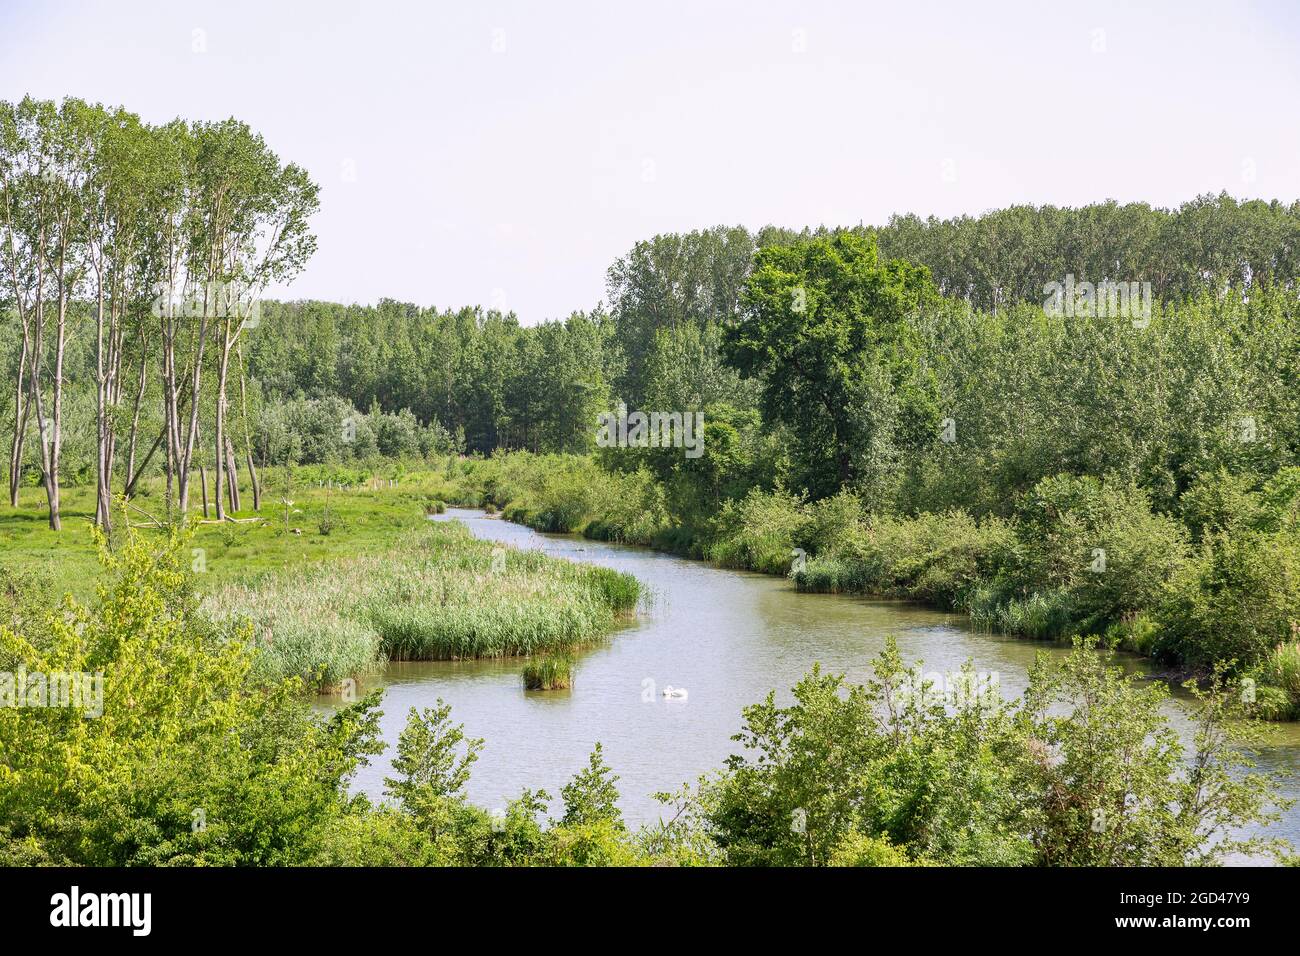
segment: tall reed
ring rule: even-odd
[[[375,667],[384,660],[442,660],[561,653],[601,639],[618,620],[636,607],[642,589],[634,577],[605,568],[559,560],[537,552],[502,548],[476,539],[458,522],[435,522],[408,535],[387,555],[354,558],[263,576],[250,582],[224,586],[206,596],[203,608],[217,622],[248,624],[259,648],[258,673],[266,681],[297,674],[324,688]]]

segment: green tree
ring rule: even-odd
[[[907,320],[935,297],[927,269],[899,261],[880,263],[874,241],[848,233],[761,249],[743,292],[742,319],[726,330],[725,348],[728,361],[747,378],[761,378],[764,421],[786,426],[797,453],[798,479],[814,497],[825,497],[865,475],[882,452],[888,454],[897,443],[915,444],[937,435],[938,416],[931,385],[919,363],[917,341]]]
[[[566,826],[583,826],[604,822],[621,831],[625,828],[617,803],[619,794],[616,785],[618,778],[604,762],[601,743],[597,742],[589,758],[588,766],[580,771],[562,788],[561,793],[565,811],[561,822]]]
[[[470,769],[483,745],[483,740],[464,736],[463,725],[451,724],[451,707],[439,699],[434,707],[421,710],[411,707],[406,726],[399,737],[393,768],[399,777],[385,779],[386,792],[393,797],[427,829],[435,833],[446,825],[452,806],[464,802],[464,788],[469,781]]]

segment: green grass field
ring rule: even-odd
[[[196,486],[190,514],[194,529],[194,563],[203,590],[268,571],[340,558],[382,553],[404,532],[424,524],[426,508],[450,494],[447,481],[433,472],[418,472],[391,479],[362,477],[347,490],[319,486],[329,472],[321,468],[301,468],[288,480],[284,469],[270,469],[262,476],[263,496],[261,513],[253,511],[251,487],[241,483],[242,509],[233,517],[258,521],[204,523]],[[48,528],[45,494],[41,487],[22,488],[18,510],[0,504],[0,570],[28,570],[37,574],[50,591],[51,603],[66,592],[86,601],[93,596],[98,566],[91,528],[94,511],[94,487],[84,486],[63,489],[63,529],[57,533]],[[166,510],[160,478],[132,499],[128,517],[134,527],[152,527],[149,515],[162,519]],[[114,516],[119,528],[123,518],[120,508]]]

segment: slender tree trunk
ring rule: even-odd
[[[110,464],[108,459],[109,407],[109,396],[108,367],[111,361],[105,354],[105,294],[102,269],[102,263],[97,263],[96,342],[96,426],[97,434],[96,501],[95,524],[107,534],[111,529],[110,500]]]
[[[255,512],[260,512],[261,500],[261,493],[260,482],[254,459],[248,416],[245,363],[243,359],[242,342],[237,345],[237,356],[240,372],[240,385],[241,415],[247,466],[253,495]]]
[[[123,492],[128,496],[132,495],[138,475],[135,466],[139,433],[139,425],[145,391],[147,384],[147,342],[143,323],[140,328],[141,349],[140,360],[140,369],[133,404],[132,418],[128,436],[127,458],[125,472],[126,486]],[[156,441],[144,464],[151,458],[158,445]]]
[[[203,515],[206,520],[209,516],[208,497],[208,484],[206,470],[204,465],[200,462],[199,467],[201,481],[202,503]]]
[[[137,469],[133,466],[128,469],[128,475],[124,492],[129,497],[134,496],[136,485],[148,467],[158,448],[163,446],[165,432],[161,432],[154,441]],[[166,491],[169,496],[171,492],[171,469],[170,460],[166,465],[167,481]]]
[[[234,446],[228,433],[226,439],[226,455],[231,505],[231,510],[238,512],[241,508],[241,498],[237,462]]]
[[[26,401],[25,377],[30,344],[32,313],[27,307],[27,299],[19,280],[18,256],[14,244],[13,205],[13,181],[7,177],[0,182],[3,187],[3,203],[0,207],[4,215],[4,231],[6,251],[5,261],[7,265],[14,303],[22,330],[22,347],[15,376],[14,430],[10,447],[9,498],[12,508],[18,506],[26,431],[29,418],[30,403]],[[41,240],[36,259],[36,279],[34,300],[39,301],[43,275],[44,229],[40,232]]]
[[[261,500],[261,493],[260,480],[254,460],[251,448],[249,448],[246,457],[246,461],[249,474],[254,503],[253,507],[255,512],[260,512]]]
[[[66,351],[67,290],[61,278],[60,298],[56,331],[56,347],[53,392],[53,414],[50,455],[50,470],[47,483],[47,494],[49,505],[49,523],[52,530],[61,530],[60,474],[63,397],[63,370]],[[62,260],[59,267],[62,273],[63,265]]]
[[[10,505],[16,508],[18,504],[25,436],[28,419],[28,405],[24,388],[25,372],[25,365],[27,361],[28,335],[24,326],[23,344],[16,376],[15,391],[15,422],[10,451],[9,484],[9,495]]]
[[[57,489],[51,484],[50,477],[53,464],[51,460],[50,424],[45,411],[41,385],[44,347],[44,298],[40,285],[38,287],[34,311],[32,345],[29,357],[29,389],[30,405],[35,410],[39,436],[40,463],[42,470],[42,482],[51,505],[57,497]],[[57,511],[50,510],[50,526],[58,530]]]
[[[222,442],[223,437],[221,427],[219,410],[216,417],[215,437],[213,445],[214,459],[214,496],[216,516],[217,520],[225,520],[225,506],[223,502],[223,494],[225,490],[225,457]]]
[[[228,479],[233,486],[236,480],[233,473],[227,474],[229,462],[226,452],[228,439],[226,427],[227,388],[230,358],[232,345],[231,329],[232,319],[227,315],[224,319],[221,332],[221,353],[218,361],[217,378],[217,390],[215,424],[215,446],[216,458],[215,481],[215,495],[217,502],[217,519],[224,518],[222,500],[223,482]],[[230,493],[231,502],[235,500],[237,493]]]

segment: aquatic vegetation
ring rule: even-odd
[[[205,598],[203,609],[218,622],[247,623],[259,646],[257,671],[266,681],[297,674],[321,687],[335,686],[344,678],[364,673],[384,660],[442,660],[527,655],[568,650],[600,640],[618,620],[636,607],[641,587],[631,576],[605,568],[563,561],[534,552],[503,548],[477,539],[459,522],[436,522],[407,534],[386,556],[370,555],[306,567],[220,587]]]
[[[573,686],[573,662],[566,656],[546,656],[539,659],[530,661],[525,664],[522,673],[524,687],[528,690],[549,690],[568,689]]]

